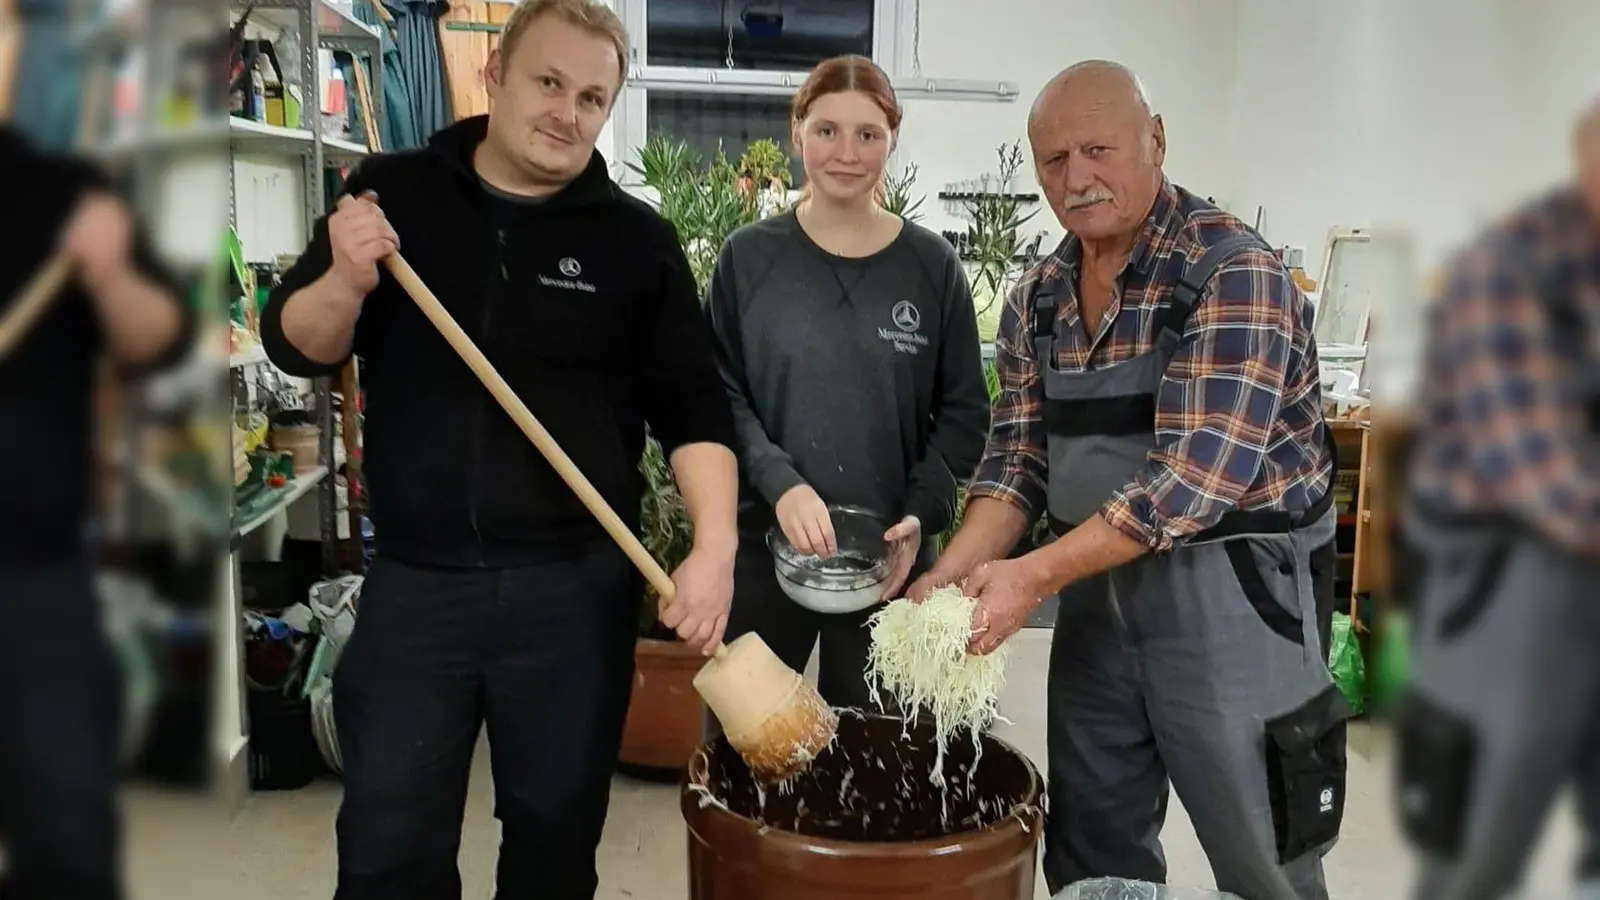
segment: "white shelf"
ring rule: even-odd
[[[234,151],[290,155],[299,155],[311,152],[314,137],[309,130],[270,125],[236,117],[229,117],[229,134]],[[348,139],[323,137],[324,158],[353,157],[365,156],[368,152],[365,146]]]
[[[143,134],[122,134],[110,140],[102,150],[103,157],[118,158],[144,151],[164,150],[198,152],[232,150],[237,153],[301,157],[312,152],[315,137],[309,130],[281,127],[230,116],[225,123],[213,120],[172,129],[163,129]],[[366,147],[351,140],[339,138],[323,138],[324,161],[340,162],[368,155]]]
[[[379,41],[380,33],[375,26],[368,26],[325,0],[316,0],[313,5],[315,13],[315,27],[319,37],[349,40],[364,40]],[[283,29],[294,30],[299,28],[297,10],[288,3],[257,4],[251,15],[251,22],[268,23]],[[235,12],[240,4],[234,3]]]
[[[328,474],[327,466],[319,466],[309,472],[291,479],[285,489],[279,489],[279,495],[269,507],[255,513],[248,519],[236,523],[233,533],[235,537],[241,537],[250,533],[263,525],[319,484]]]

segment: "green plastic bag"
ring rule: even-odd
[[[1358,715],[1363,711],[1366,683],[1365,663],[1349,616],[1335,611],[1332,621],[1332,638],[1330,644],[1329,666],[1335,682],[1351,707],[1353,713]]]
[[[1396,709],[1409,681],[1411,664],[1410,653],[1410,619],[1405,612],[1395,612],[1386,617],[1377,633],[1372,678],[1374,709],[1380,713],[1388,713]]]

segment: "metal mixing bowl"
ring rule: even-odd
[[[848,613],[863,610],[878,603],[891,569],[890,545],[883,538],[889,526],[879,517],[866,509],[844,506],[829,506],[828,510],[836,537],[838,555],[830,559],[804,554],[794,548],[778,526],[768,530],[767,541],[780,585],[788,597],[802,607],[822,613]]]

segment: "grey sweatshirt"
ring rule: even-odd
[[[990,412],[972,299],[958,255],[946,239],[908,221],[892,245],[869,257],[855,259],[832,256],[808,238],[791,211],[741,228],[724,244],[709,287],[707,307],[735,417],[741,476],[741,511],[743,520],[770,521],[772,505],[790,488],[806,482],[828,503],[868,507],[892,523],[909,513],[918,516],[928,537],[942,531],[953,519],[957,485],[970,479],[986,443]]]

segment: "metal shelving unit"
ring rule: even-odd
[[[377,120],[363,124],[381,134],[385,115],[382,101],[382,36],[377,26],[369,26],[327,0],[262,0],[249,4],[229,3],[234,16],[250,8],[251,21],[265,23],[296,32],[300,83],[310,127],[291,129],[230,117],[226,129],[216,129],[215,140],[225,136],[234,153],[299,157],[302,167],[302,210],[305,232],[309,237],[315,222],[328,208],[323,173],[327,164],[349,162],[367,153],[366,148],[347,140],[324,138],[316,124],[318,72],[316,51],[320,48],[344,51],[371,59],[372,108]],[[331,573],[336,567],[336,482],[333,477],[335,433],[332,398],[332,379],[324,377],[313,381],[319,431],[319,464],[330,473],[320,484],[319,499],[324,570]],[[232,222],[238,221],[235,173],[229,166],[229,215]]]
[[[235,17],[251,7],[251,21],[273,25],[297,35],[298,60],[283,60],[285,66],[298,62],[304,120],[302,128],[288,128],[230,117],[225,124],[206,128],[212,141],[225,141],[233,154],[295,158],[300,161],[302,190],[299,205],[307,238],[330,204],[324,180],[325,167],[354,161],[366,153],[367,148],[348,140],[327,138],[321,134],[317,50],[323,48],[346,52],[369,59],[375,121],[363,121],[365,127],[382,134],[385,112],[382,100],[382,35],[377,27],[367,25],[326,0],[259,0],[249,4],[230,0],[230,13]],[[330,575],[337,571],[337,493],[333,378],[323,377],[312,381],[318,431],[318,467],[292,480],[265,510],[254,510],[232,522],[230,549],[230,608],[234,623],[241,621],[243,592],[239,541],[312,491],[317,491],[323,572]],[[234,637],[239,642],[232,682],[238,684],[238,729],[246,742],[230,761],[234,781],[249,777],[239,758],[248,759],[249,725],[242,660],[242,625]],[[230,378],[247,377],[257,367],[271,365],[259,347],[244,350],[230,357]],[[228,168],[229,222],[238,223],[236,169],[231,161]],[[248,780],[234,788],[237,805],[248,788]]]

